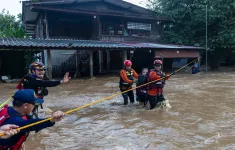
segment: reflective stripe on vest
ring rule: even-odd
[[[165,83],[164,84],[165,80],[163,78],[162,80],[156,81],[156,82],[149,85],[149,89],[152,89],[163,88]],[[163,75],[162,71],[158,71],[154,70],[154,73],[155,71],[157,75],[161,77]],[[149,77],[151,74],[150,72]]]
[[[157,81],[156,84],[157,86],[161,86],[159,85],[164,86],[164,79]],[[161,77],[163,75],[162,71],[156,71],[156,74]]]
[[[133,70],[129,71],[126,70],[126,74],[128,79],[131,80],[133,80]],[[131,86],[132,84],[125,82],[120,76],[120,85],[123,86]]]

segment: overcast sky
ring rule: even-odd
[[[20,1],[21,0],[1,0],[0,9],[1,12],[4,8],[5,9],[11,13],[9,14],[15,15],[19,14],[20,12],[21,14],[22,8]],[[141,5],[141,2],[146,2],[146,0],[124,0],[130,2],[137,5],[142,6],[143,6],[143,4]]]

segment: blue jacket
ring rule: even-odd
[[[53,126],[56,123],[53,123],[49,121],[43,123],[27,128],[22,130],[17,134],[8,139],[0,139],[0,145],[3,146],[11,146],[17,143],[20,137],[26,133],[31,131],[35,131],[37,132],[45,128]],[[23,119],[21,114],[16,111],[11,107],[8,108],[8,113],[10,116],[3,124],[3,125],[7,124],[11,124],[18,125],[20,127],[33,123],[39,121],[44,119],[32,119],[28,117],[27,116],[28,120],[25,120]]]

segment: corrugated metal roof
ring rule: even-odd
[[[205,48],[188,46],[174,45],[161,44],[153,43],[133,43],[119,42],[103,41],[87,40],[83,40],[63,39],[36,39],[16,38],[3,38],[5,39],[0,39],[0,49],[43,49],[41,48],[46,49],[48,48],[53,49],[90,49],[94,48],[105,49],[153,49],[187,49],[202,50]]]
[[[0,48],[42,48],[61,49],[73,49],[92,48],[104,48],[113,49],[124,48],[122,49],[128,48],[132,48],[131,46],[115,42],[106,42],[100,41],[82,40],[62,39],[35,39],[15,38],[3,38],[5,39],[0,39]]]
[[[190,46],[178,45],[165,44],[151,43],[135,43],[131,42],[131,43],[124,42],[123,44],[136,48],[149,48],[164,49],[193,49],[202,50],[205,48],[199,47]]]
[[[155,58],[196,58],[200,57],[199,52],[195,51],[178,50],[177,50],[159,50],[155,52]]]

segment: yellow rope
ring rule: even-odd
[[[3,106],[12,100],[12,97],[9,98],[9,99],[4,102],[0,105],[0,109],[3,107],[5,107]]]
[[[138,88],[142,87],[155,82],[163,79],[167,77],[162,77],[164,78],[160,78],[160,79],[149,82],[140,86],[138,86],[134,88],[121,92],[119,92],[108,97],[103,98],[94,102],[92,102],[88,104],[82,106],[68,111],[66,112],[65,113],[65,114],[69,114],[82,109],[96,104],[112,98],[127,92],[130,91],[134,90]],[[31,127],[50,120],[54,118],[51,117],[46,119],[45,119],[31,124],[23,126],[24,127],[19,127],[18,130],[27,129],[25,128]],[[177,70],[174,72],[178,72],[189,65],[198,60],[200,58],[198,58],[193,61],[189,63]],[[4,135],[4,133],[0,133],[0,137]],[[169,77],[173,75],[173,74],[168,75],[170,76],[166,76]]]

